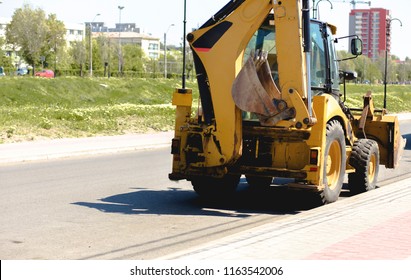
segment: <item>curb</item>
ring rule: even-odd
[[[85,138],[69,138],[17,143],[4,144],[0,145],[0,164],[53,159],[73,157],[80,156],[112,153],[130,151],[145,150],[166,147],[170,145],[173,136],[173,132],[165,132],[145,134],[138,134],[115,136],[104,136]]]

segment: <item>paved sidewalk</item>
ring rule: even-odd
[[[173,260],[316,260],[411,260],[411,178],[403,180],[366,193],[345,199],[272,223],[258,227],[185,251],[166,256],[160,259]]]
[[[147,149],[170,146],[173,132],[162,132],[158,133],[124,135],[118,136],[107,136],[83,138],[69,138],[18,143],[4,144],[0,144],[0,163],[8,163],[28,161],[60,158],[93,154],[111,153],[123,151],[129,151]]]

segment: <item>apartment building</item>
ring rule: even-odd
[[[363,40],[363,54],[374,60],[384,54],[386,49],[389,53],[391,49],[391,43],[390,28],[387,24],[390,17],[390,11],[382,8],[372,8],[368,9],[352,9],[349,15],[349,33],[358,35]]]
[[[105,26],[104,22],[87,22],[85,23],[79,23],[75,24],[71,23],[64,23],[66,28],[66,36],[65,36],[68,46],[73,42],[86,40],[87,33],[86,31],[91,25],[92,35],[95,38],[101,36],[109,38],[111,43],[116,44],[138,44],[149,58],[154,59],[158,59],[161,53],[160,46],[160,39],[149,35],[140,33],[140,29],[133,23],[128,23],[116,24],[115,28],[109,28]],[[15,65],[20,65],[23,63],[17,52],[10,47],[5,46],[7,55],[11,56]],[[5,37],[5,30],[11,19],[4,18],[0,18],[0,37]]]
[[[108,38],[112,44],[119,44],[123,45],[128,44],[135,44],[139,45],[147,56],[152,59],[159,59],[161,51],[160,48],[160,39],[144,33],[140,33],[140,28],[136,27],[136,23],[126,23],[116,24],[116,28],[109,28],[105,26],[103,22],[94,22],[92,23],[86,23],[86,26],[91,26],[93,38],[104,37]]]
[[[85,24],[81,23],[76,24],[70,23],[64,23],[66,28],[66,35],[65,37],[68,44],[69,44],[72,42],[78,41],[82,41],[84,40],[86,35],[85,28],[86,28]]]

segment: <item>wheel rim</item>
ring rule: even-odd
[[[333,141],[330,146],[329,151],[327,158],[326,175],[327,180],[327,184],[330,189],[334,189],[337,185],[340,176],[341,168],[341,149],[340,145],[338,141]]]
[[[375,154],[372,154],[370,158],[368,169],[368,176],[369,182],[373,182],[375,178],[376,172],[377,162],[377,158]]]

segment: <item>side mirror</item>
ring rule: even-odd
[[[357,78],[357,72],[351,71],[342,71],[344,72],[340,72],[340,78],[344,80],[344,81],[348,81],[353,80]]]
[[[356,56],[362,55],[362,50],[363,46],[362,44],[362,40],[358,38],[353,38],[351,41],[351,53]]]

